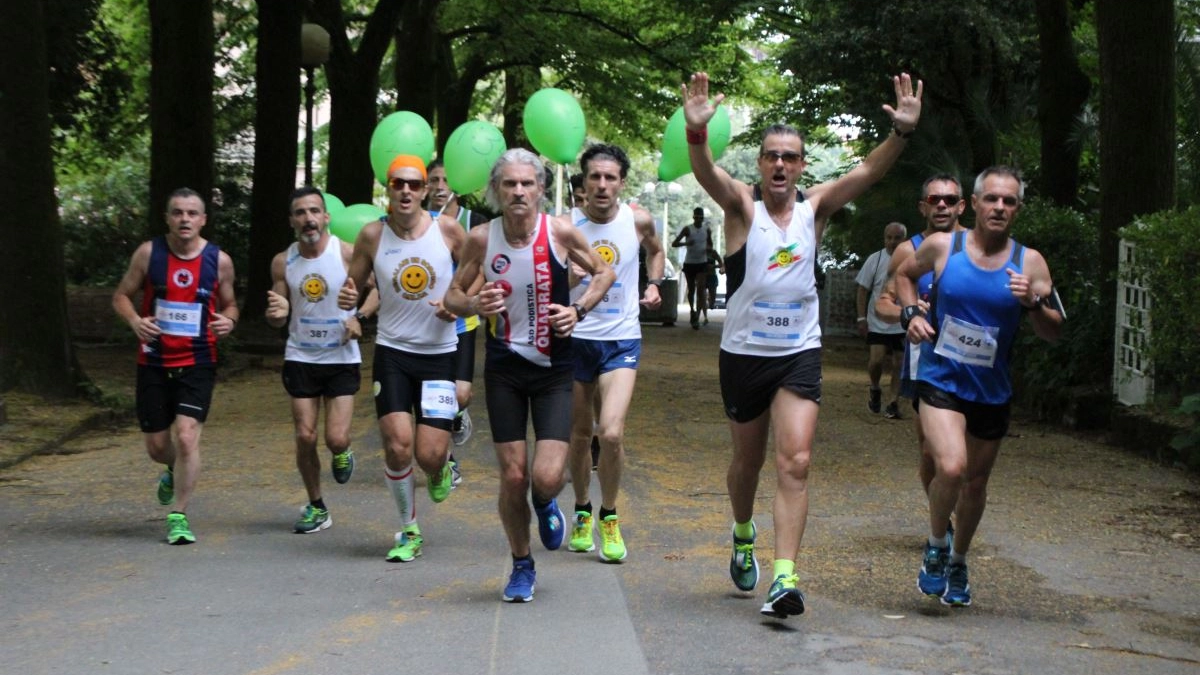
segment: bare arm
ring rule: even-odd
[[[265,318],[269,326],[277,328],[282,327],[287,321],[290,308],[290,292],[287,286],[285,274],[286,270],[286,251],[278,254],[272,260],[271,267],[272,287],[267,292],[267,305],[265,313]]]
[[[846,174],[831,182],[823,189],[810,191],[809,194],[817,219],[827,218],[857,197],[886,174],[898,158],[907,144],[907,140],[896,133],[889,133],[887,139],[873,150],[863,162]],[[905,133],[914,131],[920,116],[923,82],[918,80],[914,92],[911,78],[906,72],[893,78],[897,106],[884,105],[883,108],[891,118],[894,127]]]
[[[568,259],[591,277],[586,289],[576,302],[585,310],[591,310],[600,302],[615,280],[615,272],[591,247],[579,229],[573,225],[567,217],[556,217],[551,222],[554,241],[565,250]],[[549,322],[559,336],[569,336],[579,319],[574,308],[554,304],[549,304]]]
[[[491,283],[483,283],[483,271],[482,264],[486,249],[491,224],[487,223],[475,227],[467,234],[455,274],[442,301],[444,307],[459,316],[493,316],[503,309],[503,293]]]
[[[1062,313],[1057,309],[1046,306],[1039,299],[1049,298],[1053,291],[1053,286],[1048,267],[1044,259],[1038,251],[1027,248],[1024,255],[1023,274],[1018,274],[1009,269],[1009,283],[1012,294],[1016,297],[1022,306],[1026,308],[1036,335],[1049,342],[1056,342],[1061,336],[1064,319]]]
[[[646,252],[646,261],[647,279],[662,280],[665,273],[665,253],[657,234],[653,217],[644,209],[640,207],[634,207],[634,220],[641,245]],[[639,303],[651,309],[657,309],[661,304],[660,288],[655,284],[648,284]]]
[[[383,225],[382,221],[373,221],[366,224],[358,234],[352,250],[348,271],[348,278],[338,294],[338,307],[345,310],[355,309],[359,304],[360,294],[359,289],[367,286],[369,276],[373,270],[373,261],[381,235]]]
[[[151,248],[151,242],[144,242],[133,252],[127,271],[117,286],[112,299],[112,306],[115,313],[127,323],[140,341],[147,342],[162,333],[153,316],[141,317],[134,304],[134,298],[143,285],[147,274]]]
[[[218,263],[218,312],[210,318],[209,327],[217,337],[223,337],[229,335],[235,327],[240,316],[240,311],[237,305],[234,289],[235,283],[235,271],[231,257],[223,251],[219,254]]]
[[[905,259],[896,271],[893,278],[901,308],[918,305],[917,283],[921,276],[935,269],[948,252],[950,241],[950,235],[946,233],[935,233],[926,238],[921,247],[911,256]],[[910,321],[907,331],[909,341],[915,344],[924,341],[932,341],[936,332],[921,312]]]

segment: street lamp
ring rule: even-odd
[[[316,67],[324,64],[328,60],[330,49],[330,40],[328,32],[318,24],[304,23],[301,29],[301,64],[306,74],[305,94],[306,118],[305,157],[305,185],[312,185],[313,179],[312,157],[313,153],[313,101],[315,94],[314,71]]]
[[[669,229],[669,209],[670,201],[682,193],[683,189],[681,185],[676,182],[673,181],[669,182],[648,182],[643,185],[643,195],[651,195],[655,194],[659,186],[663,186],[665,189],[662,199],[663,215],[662,219],[663,229],[661,236],[661,240],[665,242],[670,242]]]

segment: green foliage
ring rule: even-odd
[[[64,254],[68,283],[80,285],[101,286],[115,285],[124,273],[134,249],[145,237],[146,210],[148,202],[148,161],[144,156],[130,155],[110,162],[106,170],[100,173],[80,172],[63,176],[59,179],[60,215],[65,237]]]
[[[1037,337],[1025,322],[1014,350],[1012,370],[1019,400],[1044,416],[1057,419],[1067,401],[1067,390],[1076,387],[1106,387],[1108,364],[1096,356],[1105,353],[1110,336],[1105,329],[1104,313],[1112,311],[1100,305],[1101,286],[1112,281],[1097,278],[1099,251],[1098,224],[1078,212],[1034,199],[1024,205],[1015,226],[1013,237],[1023,244],[1039,251],[1047,261],[1055,286],[1068,316],[1061,339],[1051,345]]]
[[[1181,454],[1188,466],[1195,468],[1200,467],[1200,394],[1191,394],[1184,397],[1179,407],[1172,411],[1177,415],[1189,416],[1190,420],[1190,427],[1172,438],[1169,445]]]
[[[1175,400],[1185,391],[1196,391],[1200,386],[1200,305],[1196,301],[1195,271],[1200,268],[1200,206],[1193,206],[1186,210],[1161,212],[1144,217],[1132,225],[1121,229],[1120,235],[1138,247],[1127,273],[1129,278],[1138,280],[1148,288],[1152,305],[1152,324],[1145,354],[1154,364],[1156,391]]]

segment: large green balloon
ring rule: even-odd
[[[557,163],[566,164],[574,161],[586,138],[586,125],[583,112],[575,97],[561,89],[545,88],[535,93],[528,99],[523,112],[523,121],[525,133],[530,142],[539,153]]]
[[[676,179],[690,172],[691,171],[690,158],[685,154],[681,156],[677,154],[669,154],[664,148],[664,151],[658,167],[658,176],[660,181],[668,182]]]
[[[347,207],[341,199],[330,193],[324,192],[323,194],[327,213],[331,215],[344,209]]]
[[[447,181],[451,189],[457,194],[469,194],[486,186],[493,165],[507,148],[503,135],[494,125],[481,121],[470,121],[461,125],[452,133],[447,141],[443,155]]]
[[[329,228],[330,232],[343,241],[353,243],[361,229],[368,223],[386,216],[386,212],[373,204],[352,204],[336,212],[331,212]]]
[[[689,173],[691,169],[686,138],[686,123],[682,107],[676,109],[668,122],[664,135],[663,148],[663,163],[671,163],[674,167],[680,160],[684,168],[680,175]],[[708,136],[708,144],[714,160],[719,159],[727,148],[731,134],[731,125],[728,110],[725,106],[718,106],[707,126]]]
[[[427,165],[432,158],[435,144],[432,129],[426,120],[415,113],[407,111],[400,111],[388,115],[378,123],[371,137],[369,148],[370,158],[375,177],[384,185],[387,180],[387,169],[397,155],[406,154],[417,156]]]

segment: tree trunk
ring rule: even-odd
[[[301,44],[302,6],[293,0],[259,0],[255,86],[258,92],[255,120],[255,150],[249,250],[249,269],[243,272],[247,284],[242,315],[259,328],[265,325],[266,293],[272,286],[270,264],[274,255],[288,246],[295,239],[288,222],[288,195],[296,187],[297,123],[301,100]]]
[[[151,147],[150,196],[148,234],[155,235],[165,231],[163,215],[168,195],[176,189],[187,186],[200,193],[208,204],[212,196],[214,157],[214,113],[213,100],[214,36],[212,0],[150,0],[151,44],[150,111]],[[210,214],[209,227],[217,226]]]
[[[0,251],[5,252],[5,262],[0,267],[0,286],[8,290],[0,304],[0,392],[13,388],[46,396],[64,397],[75,394],[81,374],[75,361],[67,320],[62,227],[58,216],[52,155],[48,82],[49,72],[43,3],[38,0],[6,0],[0,6],[0,62],[8,66],[0,70],[0,185],[7,214],[0,224]]]
[[[380,0],[368,21],[356,51],[351,47],[340,0],[316,0],[313,4],[314,19],[330,33],[331,54],[326,70],[331,100],[327,189],[348,204],[370,202],[374,180],[369,153],[370,138],[377,123],[376,99],[379,87],[379,70],[404,9],[400,0]]]
[[[1134,11],[1124,0],[1097,0],[1096,12],[1101,88],[1100,144],[1100,237],[1102,305],[1109,335],[1113,334],[1115,315],[1115,281],[1118,259],[1119,229],[1142,215],[1174,207],[1175,182],[1175,7],[1172,0],[1143,0]],[[1112,342],[1107,341],[1108,353],[1105,363],[1112,365]]]
[[[395,109],[411,111],[434,125],[438,92],[436,78],[431,76],[438,67],[439,36],[436,15],[441,0],[415,0],[405,4],[403,13],[395,38],[396,47],[393,72],[398,98]]]
[[[1070,139],[1077,118],[1087,100],[1090,89],[1090,81],[1080,68],[1074,51],[1069,9],[1067,0],[1037,0],[1040,56],[1038,96],[1038,112],[1041,134],[1041,192],[1043,196],[1064,207],[1075,207],[1078,201],[1080,147]]]

